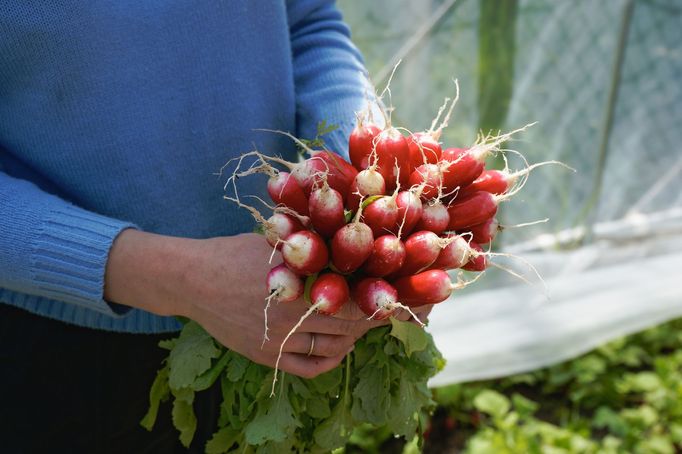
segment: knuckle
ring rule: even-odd
[[[329,340],[321,343],[320,350],[315,352],[318,356],[333,357],[338,356],[346,352],[350,346],[345,339],[341,340],[333,340]]]
[[[339,331],[343,334],[350,335],[354,333],[358,330],[358,325],[357,321],[351,320],[339,320]]]

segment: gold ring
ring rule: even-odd
[[[313,334],[311,334],[311,342],[309,350],[307,354],[307,356],[311,356],[313,352],[315,344],[315,335]]]

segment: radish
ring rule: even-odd
[[[501,144],[509,140],[515,133],[523,131],[533,125],[530,124],[516,130],[497,136],[488,136],[481,138],[471,147],[467,149],[459,148],[449,148],[442,151],[441,160],[447,163],[443,170],[443,184],[445,192],[451,192],[469,185],[479,177],[484,170],[486,158],[494,152],[498,151]]]
[[[454,234],[449,234],[445,237],[451,240],[440,252],[437,258],[430,267],[430,269],[436,269],[447,270],[460,268],[468,262],[471,256],[471,249],[467,240],[462,237],[462,236]]]
[[[349,288],[346,279],[342,276],[332,272],[320,275],[311,286],[310,295],[312,306],[316,308],[317,312],[324,315],[335,315],[349,299]]]
[[[328,251],[323,239],[317,233],[306,230],[301,230],[290,235],[284,240],[281,252],[284,262],[291,270],[300,275],[308,276],[319,272],[328,265],[329,257]]]
[[[390,126],[380,133],[376,140],[375,149],[377,157],[378,169],[384,178],[387,191],[393,191],[396,187],[395,181],[399,180],[401,184],[406,184],[409,178],[410,162],[410,154],[407,139],[396,129]]]
[[[399,238],[392,234],[388,234],[379,237],[374,241],[372,253],[363,266],[362,271],[369,276],[382,277],[393,273],[399,270],[403,265],[406,254],[405,246]]]
[[[448,208],[450,219],[447,229],[453,231],[460,231],[465,230],[472,226],[482,223],[495,216],[499,203],[503,200],[507,198],[507,195],[502,196],[496,195],[483,191],[478,191],[460,199],[456,199]]]
[[[376,238],[387,233],[396,233],[399,226],[399,208],[396,202],[399,188],[396,188],[392,195],[382,196],[371,202],[364,208],[363,219],[366,224],[371,228],[374,237]]]
[[[402,277],[392,282],[393,287],[397,290],[399,299],[404,304],[411,307],[415,307],[428,304],[436,304],[446,300],[457,286],[452,283],[448,273],[442,270],[428,270],[417,274]]]
[[[278,303],[288,303],[294,301],[303,295],[304,287],[303,280],[299,277],[284,264],[279,264],[271,269],[266,276],[266,283],[268,294],[268,300],[273,300]]]
[[[301,216],[285,207],[277,208],[271,217],[265,219],[257,209],[243,203],[237,199],[229,196],[224,196],[224,199],[232,201],[240,207],[248,210],[254,218],[261,226],[264,234],[269,245],[278,250],[280,250],[283,244],[283,240],[288,237],[293,233],[305,229],[303,221],[307,224],[309,220],[306,216]],[[286,214],[283,211],[290,214]]]
[[[355,216],[354,221],[341,227],[334,235],[331,242],[331,248],[332,264],[334,268],[342,273],[350,273],[358,269],[372,253],[374,242],[372,231],[370,227],[360,221],[362,210],[361,206]]]
[[[281,249],[283,245],[282,240],[290,236],[292,233],[300,231],[305,228],[299,220],[289,215],[277,212],[276,212],[262,224],[264,229],[264,234],[269,245],[279,250]]]
[[[471,233],[473,242],[482,245],[487,244],[494,240],[495,237],[502,229],[497,220],[497,218],[493,217],[488,219],[482,223],[471,226],[467,228],[467,231]]]
[[[457,195],[458,198],[463,198],[477,191],[484,191],[493,194],[504,194],[511,186],[510,182],[507,179],[502,171],[493,169],[489,169],[482,172],[479,177],[470,184],[461,188]]]
[[[267,183],[267,190],[274,203],[278,205],[283,205],[305,216],[309,215],[308,206],[308,201],[303,190],[289,172],[278,172],[273,174],[269,179]]]
[[[280,158],[264,155],[256,151],[245,154],[240,160],[249,155],[257,155],[262,162],[274,162],[286,167],[303,189],[306,196],[308,196],[320,178],[325,175],[330,186],[341,193],[345,197],[357,171],[354,167],[332,152],[325,150],[313,150],[300,140],[288,132],[276,130],[262,129],[255,129],[259,131],[273,132],[287,136],[308,153],[311,157],[298,163],[292,163]],[[249,173],[248,170],[239,176],[243,176]]]
[[[448,210],[438,199],[432,201],[424,206],[421,217],[415,228],[418,230],[427,230],[439,235],[445,231],[448,228],[450,217]]]
[[[399,192],[396,198],[396,203],[398,207],[398,221],[399,225],[398,230],[402,232],[402,234],[409,235],[414,229],[422,215],[423,207],[420,196],[421,191],[419,187],[418,189]]]
[[[468,271],[478,272],[485,271],[489,264],[487,257],[488,254],[485,253],[480,245],[473,241],[471,241],[469,245],[471,251],[469,261],[462,266],[461,268]]]
[[[363,197],[385,194],[386,188],[384,177],[376,169],[376,163],[359,172],[350,186],[346,204],[347,209],[354,211],[358,209],[360,202]]]
[[[398,301],[398,291],[386,281],[380,278],[369,277],[361,280],[354,286],[353,295],[353,299],[364,313],[373,319],[380,320],[386,319],[396,310]]]
[[[374,143],[377,137],[381,132],[381,128],[373,123],[363,124],[362,120],[359,120],[357,125],[351,133],[349,139],[349,156],[354,167],[359,171],[365,169],[370,166],[369,158],[374,148]]]
[[[480,148],[481,152],[476,154],[468,149],[460,148],[448,148],[442,152],[442,159],[445,165],[442,167],[443,171],[443,185],[446,191],[452,191],[470,184],[482,173],[485,167],[485,160],[492,149],[486,149]]]
[[[413,169],[425,163],[435,164],[440,161],[442,149],[434,133],[432,133],[428,132],[419,132],[411,134],[408,139],[408,146],[410,153],[410,162],[412,170]]]
[[[520,171],[510,172],[506,169],[502,170],[489,169],[482,172],[477,179],[467,186],[462,188],[458,194],[458,197],[463,197],[477,191],[484,191],[499,195],[507,192],[518,182],[519,178],[526,176],[534,169],[538,167],[550,164],[554,164],[564,166],[571,170],[576,170],[558,161],[545,161],[528,166]]]
[[[330,188],[326,181],[322,187],[311,192],[309,200],[309,208],[311,223],[315,230],[324,238],[329,238],[333,236],[335,232],[345,224],[344,206],[343,197],[337,190]]]
[[[325,150],[321,151],[310,151],[312,159],[319,158],[326,164],[327,174],[326,180],[330,187],[339,192],[345,200],[350,188],[358,173],[358,171],[349,163],[336,154],[330,151]]]
[[[287,168],[304,193],[305,197],[309,196],[316,182],[329,171],[329,166],[321,157],[313,157],[297,163],[292,163],[280,158],[264,155],[256,151],[242,155],[242,159],[250,155],[255,155],[264,163],[261,166],[250,168],[239,173],[239,165],[231,178],[233,181],[239,178],[256,173],[265,173],[270,175],[279,171],[267,163],[270,162],[279,164]]]
[[[408,181],[409,187],[422,186],[421,195],[422,201],[437,198],[442,193],[443,183],[443,167],[442,162],[438,164],[423,164],[414,169],[410,175]]]
[[[269,340],[268,335],[268,308],[273,300],[278,303],[288,303],[294,301],[302,296],[304,292],[304,284],[301,278],[283,264],[279,264],[270,270],[266,277],[266,283],[268,294],[264,311],[264,334],[262,347],[265,341]]]
[[[278,366],[282,356],[284,347],[286,343],[291,336],[313,312],[318,312],[325,315],[335,315],[349,299],[349,289],[345,278],[335,273],[327,273],[319,276],[311,286],[310,295],[312,304],[285,337],[280,345],[279,352],[275,365],[270,397],[274,396],[277,379]]]
[[[406,255],[403,265],[394,276],[402,276],[415,274],[429,267],[438,257],[445,244],[444,240],[434,233],[429,231],[419,231],[410,235],[405,242],[405,247]]]

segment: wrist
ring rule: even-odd
[[[118,235],[110,251],[106,267],[105,276],[104,298],[108,301],[141,309],[163,316],[189,316],[189,306],[179,289],[193,265],[191,252],[193,243],[199,240],[172,237],[145,232],[133,229],[126,229]]]

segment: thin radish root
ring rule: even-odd
[[[270,396],[272,398],[275,394],[275,388],[277,380],[277,376],[279,367],[279,363],[281,359],[283,353],[283,349],[285,345],[288,340],[309,316],[313,314],[316,310],[324,304],[324,302],[319,302],[311,306],[304,314],[289,332],[285,337],[280,346],[278,356],[275,365],[273,379]]]
[[[302,215],[288,207],[281,205],[273,206],[264,201],[263,199],[258,196],[252,195],[244,196],[258,200],[261,203],[266,207],[276,213],[286,214],[295,218],[303,225],[306,226],[310,224],[310,217]]]
[[[447,97],[444,100],[443,104],[439,107],[436,117],[433,119],[431,124],[427,132],[431,132],[435,131],[437,125],[440,118],[447,107],[451,99]]]
[[[519,256],[507,253],[500,253],[488,252],[480,253],[476,252],[475,254],[482,254],[491,257],[503,257],[513,259],[519,261],[528,267],[535,275],[541,283],[543,288],[543,293],[547,298],[549,290],[545,281],[535,266],[533,265],[527,260]],[[534,286],[534,284],[527,279],[515,272],[494,262],[490,262],[490,264],[507,272],[528,284]]]
[[[429,131],[435,140],[439,140],[443,130],[447,127],[455,106],[458,102],[460,93],[459,88],[458,80],[454,78],[453,83],[454,81],[456,91],[455,96],[445,117],[436,130],[433,130],[433,123]],[[441,112],[440,110],[436,119],[440,118]]]
[[[396,71],[402,60],[398,60],[392,70],[388,79],[385,87],[381,93],[378,97],[379,102],[383,103],[383,97],[388,92],[389,104],[388,108],[380,110],[384,116],[384,118],[386,125],[386,129],[391,128],[391,120],[392,112],[394,109],[392,103],[392,94],[390,90],[390,85],[392,81],[394,75]]]
[[[457,281],[451,288],[452,291],[455,291],[463,289],[468,286],[474,283],[484,275],[486,271],[475,274],[477,275],[472,279],[467,280],[462,278],[462,272],[457,273]]]
[[[537,123],[538,122],[534,122],[506,133],[495,135],[489,134],[484,136],[479,134],[479,136],[474,144],[469,149],[469,154],[476,158],[480,158],[482,156],[487,156],[487,154],[496,151],[500,151],[499,146],[503,143],[509,141],[515,134],[523,132]],[[465,157],[463,155],[452,162],[456,162]]]
[[[399,302],[397,302],[393,304],[394,307],[407,311],[418,325],[423,328],[426,326],[417,316],[410,308],[409,306],[404,305]]]
[[[265,344],[265,342],[270,340],[268,336],[268,329],[269,331],[268,322],[268,310],[273,299],[276,299],[280,291],[275,289],[269,296],[265,298],[266,302],[266,305],[264,309],[264,333],[262,342],[261,347],[261,351]]]
[[[223,198],[236,204],[240,207],[248,210],[257,222],[263,226],[267,226],[268,222],[256,208],[249,205],[244,204],[237,198],[224,195]]]
[[[539,224],[548,222],[550,218],[545,218],[543,219],[529,222],[511,225],[504,225],[500,224],[498,227],[499,230],[503,230],[516,228],[520,228]]]

